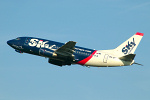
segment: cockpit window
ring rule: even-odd
[[[16,38],[16,40],[20,40],[20,38]]]

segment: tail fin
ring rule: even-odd
[[[139,32],[138,32],[130,38],[119,46],[115,49],[113,50],[117,51],[117,55],[121,57],[122,56],[129,55],[130,54],[134,54],[135,51],[142,38],[144,34]]]

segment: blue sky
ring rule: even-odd
[[[149,49],[150,25],[150,0],[77,0],[12,0],[14,1],[6,0],[0,0],[0,46],[1,50],[0,55],[0,100],[71,100],[150,100],[150,78],[149,55],[150,47]],[[21,36],[32,36],[58,41],[64,43],[71,40],[76,41],[78,46],[82,46],[99,50],[112,49],[116,47],[137,32],[141,32],[145,34],[135,53],[137,54],[135,59],[137,63],[141,63],[145,66],[141,66],[135,65],[131,66],[108,68],[88,68],[78,65],[59,67],[48,63],[48,59],[28,54],[19,54],[6,44],[6,41]]]

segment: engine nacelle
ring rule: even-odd
[[[52,64],[60,66],[67,65],[71,65],[71,62],[59,60],[60,59],[52,59],[50,57],[48,62]]]
[[[53,50],[47,49],[40,49],[39,52],[40,55],[46,57],[56,57],[57,55]]]

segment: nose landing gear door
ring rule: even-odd
[[[106,54],[104,56],[103,62],[106,63],[107,63],[107,61],[109,56],[110,55]]]

